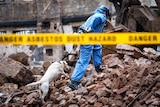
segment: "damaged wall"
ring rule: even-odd
[[[4,2],[0,2],[0,17],[0,22],[6,21],[29,20],[35,20],[38,18],[39,20],[44,19],[51,19],[56,17],[60,17],[60,13],[62,13],[63,17],[66,16],[72,16],[79,15],[90,14],[94,11],[96,7],[100,6],[102,4],[108,5],[110,7],[106,0],[100,0],[102,1],[96,0],[75,0],[70,0],[66,1],[58,0],[33,0],[29,1],[19,0],[5,0]]]
[[[52,32],[56,33],[65,31],[64,27],[60,26],[64,23],[61,24],[62,19],[64,20],[71,21],[69,22],[75,21],[75,23],[78,23],[79,19],[82,18],[80,19],[86,20],[84,19],[88,17],[78,17],[80,16],[88,16],[99,6],[103,4],[107,5],[111,10],[113,14],[114,12],[114,8],[112,3],[111,3],[107,0],[100,0],[102,1],[96,0],[70,0],[66,1],[62,0],[25,0],[4,0],[4,2],[0,1],[0,32],[9,33],[13,33],[22,32],[26,30],[34,30],[34,33],[41,32]],[[15,53],[19,52],[19,46],[17,50],[13,45],[10,49],[8,46],[1,46],[1,48],[6,49],[5,51],[0,53],[0,55],[4,55],[5,54],[7,56],[11,54],[11,53]],[[155,1],[153,0],[140,0],[146,5],[151,5],[155,3]],[[50,48],[49,50],[55,51],[54,50],[54,48],[47,47],[46,49]],[[56,59],[49,56],[46,57],[50,59]],[[78,24],[73,24],[77,26],[76,27],[82,23]],[[63,47],[60,49],[63,50]],[[76,20],[73,18],[77,18]],[[20,51],[24,52],[24,50]],[[26,51],[28,53],[27,51],[31,51],[29,50]],[[64,32],[67,33],[69,32]]]

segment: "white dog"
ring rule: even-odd
[[[67,71],[70,69],[70,68],[67,63],[66,61],[58,61],[60,62],[55,62],[50,65],[44,75],[39,81],[28,84],[25,86],[32,86],[34,85],[41,84],[40,89],[42,93],[40,97],[41,97],[43,103],[45,102],[44,99],[47,94],[48,94],[49,88],[49,84],[52,80],[56,80],[60,75],[64,75],[68,77],[65,73],[64,70]]]

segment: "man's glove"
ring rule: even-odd
[[[109,11],[108,18],[111,22],[111,13]]]
[[[111,12],[108,10],[107,14],[106,12],[106,16],[111,22]]]
[[[84,33],[90,33],[91,31],[91,29],[89,28],[80,27],[79,30],[80,30]]]

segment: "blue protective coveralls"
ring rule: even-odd
[[[85,73],[88,65],[90,61],[92,55],[93,63],[95,67],[101,65],[102,63],[102,46],[99,44],[96,45],[81,45],[80,48],[80,55],[79,59],[76,64],[76,65],[71,77],[71,80],[78,82],[80,82],[80,81]],[[107,20],[106,16],[103,11],[104,10],[102,10],[98,8],[97,8],[94,13],[94,14],[89,17],[84,24],[81,25],[80,28],[89,29],[91,32],[95,33],[102,32]]]
[[[157,51],[160,52],[160,45],[157,46]]]

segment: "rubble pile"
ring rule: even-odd
[[[2,57],[4,58],[0,58],[0,84],[2,84],[8,82],[15,83],[19,85],[19,86],[23,86],[23,85],[28,83],[29,82],[33,81],[35,79],[31,76],[34,74],[30,71],[32,70],[27,69],[27,67],[26,67],[21,63],[12,59],[8,57]]]
[[[23,86],[18,87],[14,84],[10,85],[7,89],[14,87],[14,89],[7,94],[1,91],[0,96],[0,101],[1,107],[10,106],[10,107],[14,106],[19,107],[35,107],[33,106],[40,107],[159,107],[160,105],[160,64],[159,59],[160,61],[159,55],[160,56],[159,52],[154,51],[149,48],[145,48],[143,53],[137,48],[132,46],[126,45],[116,45],[117,54],[110,54],[103,56],[103,65],[106,69],[100,73],[96,73],[96,72],[92,64],[89,65],[86,72],[84,77],[82,79],[78,90],[72,91],[67,85],[69,81],[69,78],[62,76],[56,81],[50,83],[50,89],[48,94],[45,99],[46,102],[43,105],[40,96],[38,86],[27,88]],[[41,78],[42,74],[38,76],[34,76],[38,79]],[[5,89],[3,84],[3,88],[1,85],[0,89],[4,89]],[[68,75],[71,76],[71,72],[69,72]]]

